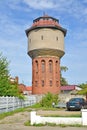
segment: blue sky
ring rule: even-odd
[[[2,52],[4,56],[6,56],[8,61],[10,61],[9,67],[11,76],[13,77],[17,76],[19,77],[19,81],[20,83],[24,83],[26,85],[31,85],[32,81],[32,68],[31,63],[32,63],[31,59],[27,54],[27,38],[25,32],[25,30],[31,26],[32,25],[32,21],[38,17],[43,16],[44,12],[50,16],[54,17],[58,19],[61,26],[67,29],[67,34],[65,38],[65,55],[62,57],[61,62],[61,66],[65,66],[69,67],[67,72],[63,72],[63,77],[65,77],[69,84],[79,84],[87,82],[87,0],[0,0],[0,52]]]

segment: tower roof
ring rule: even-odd
[[[54,18],[47,15],[43,15],[42,17],[38,17],[37,19],[33,20],[33,25],[31,26],[46,26],[44,25],[53,26],[61,26],[59,24],[59,20]]]
[[[32,30],[36,29],[37,28],[45,28],[43,27],[50,28],[54,28],[60,30],[64,33],[64,37],[66,34],[66,29],[62,28],[59,23],[59,20],[55,18],[49,16],[45,14],[41,17],[39,17],[34,20],[33,19],[33,23],[32,26],[28,29],[26,31],[26,35],[28,35],[28,33]]]

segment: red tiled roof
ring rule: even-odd
[[[32,87],[30,86],[28,87],[26,87],[27,92],[28,91],[32,91]]]
[[[32,26],[50,26],[48,25],[53,26],[60,26],[58,23],[58,22],[51,20],[48,19],[48,20],[41,19],[41,20],[34,22]]]
[[[33,25],[31,26],[60,26],[57,19],[56,19],[45,14],[44,16],[38,18],[33,21]]]
[[[66,86],[62,86],[60,87],[62,91],[63,90],[75,90],[76,85],[68,85]]]
[[[23,84],[19,84],[18,87],[20,91],[20,92],[27,91],[32,91],[32,87],[30,86],[26,86]]]

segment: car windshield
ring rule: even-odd
[[[76,102],[81,101],[83,100],[80,98],[73,98],[69,101],[78,101]]]

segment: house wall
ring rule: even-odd
[[[65,102],[69,101],[69,99],[77,97],[81,97],[85,98],[85,96],[83,95],[72,95],[69,93],[65,94],[60,94],[58,95],[60,102],[62,102],[67,103]]]

